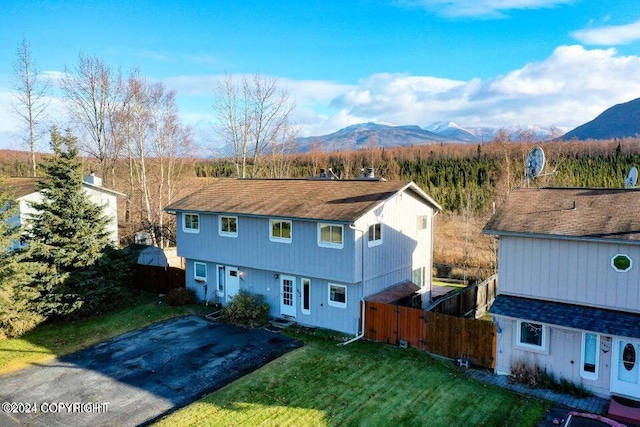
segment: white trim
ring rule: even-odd
[[[185,212],[183,213],[182,222],[182,226],[183,232],[188,233],[192,233],[196,234],[199,233],[200,229],[200,223],[199,214],[195,213],[191,213]],[[187,227],[186,224],[186,217],[189,216],[193,216],[197,218],[197,222],[198,226],[197,228]]]
[[[522,320],[517,320],[516,327],[516,339],[515,346],[521,348],[541,352],[548,353],[548,347],[547,345],[548,341],[547,337],[549,333],[548,327],[546,325],[530,321]],[[521,328],[523,323],[526,323],[534,325],[540,325],[542,334],[541,339],[541,346],[521,342]]]
[[[221,298],[224,297],[225,291],[225,283],[226,279],[225,278],[226,270],[224,265],[218,265],[220,264],[216,265],[216,295]],[[220,275],[220,271],[222,271],[222,281],[220,280],[221,276]]]
[[[301,308],[301,313],[307,315],[311,314],[311,280],[307,278],[301,278],[301,284],[300,288],[301,296],[300,300]],[[305,291],[305,282],[308,282],[308,291],[307,289],[309,303],[309,307],[305,309],[304,307]]]
[[[238,236],[238,230],[239,226],[238,222],[238,218],[237,216],[225,215],[219,215],[218,218],[218,228],[219,234],[220,236],[229,237],[234,237],[234,238]],[[223,218],[226,218],[235,219],[236,227],[236,231],[234,232],[223,231],[222,228],[222,224]]]
[[[269,237],[270,241],[274,242],[285,243],[292,243],[293,225],[291,220],[277,219],[269,219],[268,223],[269,229],[268,234],[269,232]],[[290,237],[279,237],[273,235],[273,225],[276,223],[288,223],[289,225]]]
[[[580,376],[584,379],[593,380],[597,380],[599,375],[599,365],[600,343],[600,335],[595,333],[589,332],[582,332],[581,350],[580,371]],[[586,338],[587,334],[596,336],[595,355],[595,372],[584,371],[585,357],[585,350]]]
[[[338,284],[332,283],[328,283],[327,289],[328,291],[328,305],[334,307],[342,308],[346,308],[347,306],[347,286],[345,285]],[[345,302],[333,301],[331,298],[331,290],[332,286],[335,287],[339,287],[344,289]]]
[[[376,223],[369,225],[368,229],[367,230],[367,246],[369,247],[373,247],[381,245],[383,242],[383,228],[384,228],[381,222],[376,222]],[[380,228],[380,237],[379,239],[375,239],[375,226],[379,226]],[[370,240],[371,230],[372,227],[374,227],[374,240]]]
[[[612,268],[617,272],[626,272],[630,271],[633,267],[633,260],[629,255],[621,253],[619,253],[612,256],[610,261],[611,265]],[[617,257],[624,257],[628,259],[629,261],[629,267],[625,269],[620,269],[615,266],[614,263],[615,258],[619,258]]]
[[[208,273],[207,268],[207,264],[203,262],[194,261],[193,266],[194,276],[194,280],[198,282],[207,282],[207,275]],[[199,276],[197,272],[198,268],[198,266],[204,266],[204,276]]]
[[[317,238],[318,246],[322,247],[331,248],[342,249],[344,246],[345,235],[344,231],[344,227],[342,224],[328,223],[319,222],[317,225]],[[339,227],[341,231],[341,237],[342,243],[337,243],[322,241],[322,236],[321,229],[328,226],[332,228],[335,227]],[[332,234],[330,231],[330,237]]]

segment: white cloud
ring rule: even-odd
[[[560,5],[573,3],[576,0],[397,0],[396,3],[405,6],[422,8],[442,16],[449,17],[469,17],[492,18],[502,18],[507,17],[506,12],[514,10],[548,8]]]
[[[599,28],[585,29],[575,31],[570,35],[584,44],[609,46],[629,44],[640,39],[640,21],[638,21],[633,23],[625,25],[603,27]]]
[[[345,123],[353,124],[351,119],[356,118],[361,122],[371,121],[392,123],[397,125],[412,124],[424,126],[437,121],[455,121],[462,125],[473,126],[484,125],[488,126],[535,125],[572,128],[592,119],[601,112],[615,104],[640,97],[640,76],[634,71],[640,68],[640,58],[635,56],[620,57],[614,49],[598,49],[590,50],[577,46],[560,46],[545,60],[527,64],[521,68],[488,80],[473,79],[468,82],[402,74],[376,74],[358,82],[357,86],[334,98],[330,105],[335,111],[313,127],[328,133],[338,130],[332,126]]]

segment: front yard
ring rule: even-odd
[[[465,426],[535,426],[549,405],[541,401],[528,398],[471,380],[449,363],[435,359],[418,350],[405,350],[389,345],[360,341],[347,346],[337,346],[336,342],[308,336],[296,336],[306,342],[304,347],[287,354],[260,369],[159,421],[158,426],[243,425],[284,425],[299,426],[348,425],[384,426],[393,425]]]

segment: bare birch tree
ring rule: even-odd
[[[102,60],[96,57],[90,57],[81,51],[77,66],[71,70],[67,68],[61,82],[61,88],[68,101],[69,114],[77,126],[87,134],[89,140],[81,144],[81,149],[98,160],[101,169],[100,173],[102,178],[106,181],[108,172],[119,156],[121,149],[110,136],[109,128],[119,94],[117,80],[112,71]],[[114,177],[110,176],[113,184]]]
[[[50,82],[42,76],[32,56],[31,46],[25,37],[16,52],[16,59],[13,66],[15,82],[14,81],[15,96],[15,100],[12,104],[13,109],[27,128],[27,136],[24,138],[31,152],[31,160],[32,176],[37,176],[36,157],[35,153],[37,152],[36,142],[41,133],[38,128],[45,118],[46,111],[49,104],[48,97],[50,86]]]
[[[277,79],[255,75],[250,79],[244,76],[239,83],[233,80],[232,76],[226,74],[219,82],[215,89],[214,112],[217,123],[217,132],[223,143],[229,150],[236,167],[237,176],[244,178],[248,175],[248,162],[253,163],[250,174],[251,178],[256,175],[261,157],[276,140],[282,139],[282,135],[290,132],[289,117],[295,106],[295,102],[290,102],[288,92],[279,88]]]

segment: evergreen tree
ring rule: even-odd
[[[43,197],[41,202],[31,204],[36,212],[30,220],[28,227],[28,242],[33,260],[39,262],[43,267],[36,273],[36,277],[32,285],[39,294],[35,302],[37,311],[47,318],[52,318],[76,314],[87,305],[91,306],[104,297],[104,284],[100,277],[100,269],[96,265],[110,244],[107,227],[109,220],[104,214],[101,207],[93,203],[83,190],[81,165],[77,161],[77,140],[69,131],[62,136],[54,126],[51,132],[51,145],[54,155],[43,163],[44,179],[39,183]]]
[[[13,219],[18,213],[17,205],[12,194],[7,187],[0,183],[0,338],[13,337],[18,336],[35,326],[43,319],[31,309],[30,302],[35,296],[28,286],[31,279],[30,273],[35,269],[35,265],[26,261],[28,254],[29,247],[19,247],[21,231],[17,221]]]

